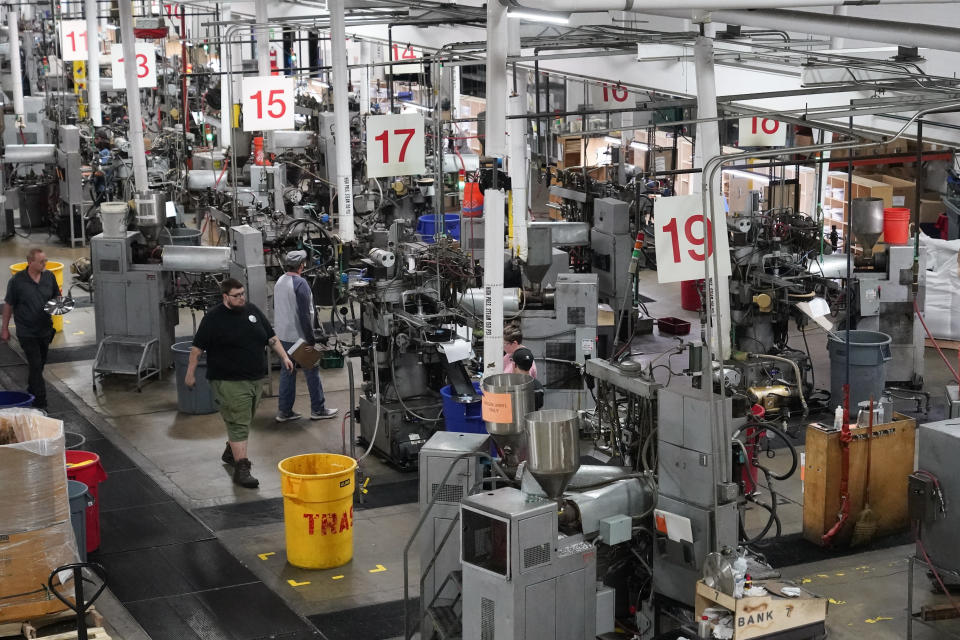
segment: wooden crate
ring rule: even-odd
[[[876,535],[885,535],[905,530],[909,525],[907,506],[907,478],[914,468],[916,421],[898,412],[893,422],[874,426],[874,438],[872,443],[870,481],[870,501],[873,512],[879,517]],[[804,473],[803,518],[803,536],[811,542],[821,545],[823,535],[835,525],[840,508],[841,458],[840,431],[826,430],[822,426],[814,424],[807,426]],[[849,542],[856,522],[864,503],[864,483],[866,475],[867,427],[850,429],[853,438],[849,446],[849,519],[832,541],[835,546],[846,546]]]
[[[823,623],[827,614],[828,603],[826,599],[802,590],[800,597],[792,598],[777,595],[782,586],[794,586],[778,581],[755,581],[754,584],[764,586],[769,591],[768,595],[756,597],[745,597],[738,599],[709,587],[701,581],[697,582],[695,605],[696,619],[699,620],[705,608],[718,606],[728,610],[733,614],[734,631],[733,640],[746,640],[765,637],[772,634]]]

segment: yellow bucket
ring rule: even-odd
[[[54,274],[58,286],[62,291],[63,283],[63,263],[48,261],[46,265],[46,269]],[[56,332],[62,332],[63,328],[63,315],[52,316],[53,327]],[[20,262],[10,266],[10,271],[12,275],[23,270],[27,267],[27,262]]]
[[[287,559],[291,565],[309,569],[320,569],[337,567],[351,561],[353,552],[353,508],[354,476],[357,463],[351,457],[335,454],[304,454],[287,458],[278,463],[282,483]]]

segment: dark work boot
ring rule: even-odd
[[[251,463],[247,457],[236,461],[233,478],[234,483],[246,488],[257,488],[259,485],[259,481],[251,475]]]
[[[235,461],[230,444],[227,441],[226,447],[220,459],[226,464],[233,466],[235,463]]]

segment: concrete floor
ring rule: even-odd
[[[276,398],[263,399],[249,445],[254,474],[262,481],[258,490],[237,488],[219,458],[224,442],[224,428],[217,414],[191,417],[177,412],[174,376],[171,371],[138,393],[128,380],[110,377],[95,394],[91,385],[91,360],[48,365],[47,380],[81,405],[81,411],[96,417],[105,437],[125,453],[187,510],[281,496],[277,462],[288,456],[310,452],[340,452],[344,445],[340,419],[349,403],[346,369],[324,371],[322,375],[328,405],[342,409],[336,420],[275,423]],[[230,529],[217,534],[226,547],[302,616],[397,600],[402,596],[402,548],[418,516],[416,503],[361,511],[356,514],[354,560],[337,570],[307,571],[293,568],[285,562],[282,523]],[[910,547],[897,547],[861,556],[851,556],[785,569],[784,576],[802,579],[810,590],[835,599],[827,621],[832,638],[862,638],[868,634],[875,640],[905,638],[906,560]],[[0,286],[5,288],[9,265],[21,261],[29,246],[45,246],[48,258],[68,265],[76,258],[88,255],[88,249],[70,250],[37,233],[28,238],[15,237],[0,244]],[[696,317],[679,308],[679,285],[657,285],[655,272],[644,272],[641,291],[656,301],[647,305],[654,316]],[[93,306],[80,307],[65,318],[65,330],[55,338],[52,349],[94,344]],[[785,534],[799,532],[802,519],[802,493],[798,477],[776,486],[786,502],[779,507]],[[369,489],[410,477],[387,466],[372,456],[363,461],[364,472],[371,477]],[[927,355],[927,388],[940,403],[948,373],[929,348]],[[119,605],[105,604],[106,613],[125,638],[145,637]],[[828,366],[823,332],[808,335],[821,387],[828,379]],[[917,571],[918,603],[938,600],[929,591],[927,580]],[[301,380],[295,409],[308,414],[307,390]],[[747,514],[748,529],[754,531],[762,525],[762,514],[755,510]],[[183,313],[177,335],[191,334],[191,316]],[[915,638],[943,637],[932,631],[920,631]],[[419,575],[416,554],[411,559],[411,576]],[[673,363],[674,371],[685,366],[679,360]],[[690,337],[699,335],[696,323]],[[74,291],[82,302],[86,294]]]

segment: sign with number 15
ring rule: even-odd
[[[702,212],[702,200],[700,195],[689,195],[660,198],[656,200],[654,210],[655,236],[658,281],[662,283],[701,279],[704,275],[705,261],[712,261],[715,250],[719,265],[720,277],[728,277],[731,271],[725,223],[721,225],[713,234],[710,222]],[[723,212],[718,212],[719,219],[723,221]]]
[[[401,114],[395,115],[369,116],[366,121],[367,135],[367,176],[371,178],[423,174],[426,169],[425,165],[424,120],[420,114]]]
[[[293,78],[278,76],[258,76],[242,78],[242,95],[243,131],[256,131],[286,129],[294,129],[295,97],[295,82]]]

